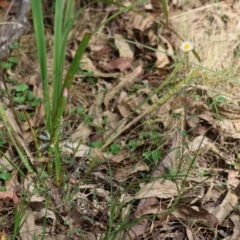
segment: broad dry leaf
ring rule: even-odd
[[[192,142],[189,145],[189,150],[194,152],[197,151],[202,148],[204,149],[208,148],[206,149],[212,148],[212,144],[210,140],[207,137],[203,136],[199,136],[195,138],[194,138]]]
[[[111,200],[110,196],[110,192],[102,188],[93,188],[92,191],[93,194],[97,194],[97,196],[98,196],[106,202],[110,202]]]
[[[7,9],[10,5],[11,3],[6,0],[1,0],[0,3],[0,7],[4,9]]]
[[[117,235],[116,240],[135,240],[136,238],[137,237],[143,235],[141,234],[145,234],[144,233],[148,223],[148,220],[144,219],[143,219],[139,221],[138,222],[138,223],[132,227],[131,228],[131,229],[127,231],[123,231],[121,232]]]
[[[34,218],[36,221],[40,221],[44,218],[53,220],[51,222],[51,223],[52,227],[51,225],[52,230],[51,233],[54,230],[56,222],[56,217],[55,213],[51,210],[49,209],[43,208],[39,211],[33,212]]]
[[[137,112],[139,114],[140,114],[151,108],[151,106],[146,100],[147,99],[142,96],[133,95],[133,96],[128,97],[126,100],[126,101],[128,105],[131,110]],[[146,102],[140,106],[142,107],[139,107],[140,103],[141,103]]]
[[[108,107],[109,105],[110,100],[111,100],[115,97],[117,93],[125,87],[125,88],[129,88],[131,86],[137,81],[139,80],[139,76],[140,76],[143,70],[143,65],[139,65],[138,67],[133,70],[133,72],[126,74],[122,77],[120,77],[120,83],[118,84],[114,87],[108,91],[105,97],[104,102],[105,106]]]
[[[193,220],[198,221],[211,225],[211,226],[215,227],[218,222],[218,220],[215,215],[210,213],[205,210],[198,210],[186,205],[181,205],[183,206],[180,206],[174,211],[172,213],[175,217],[180,218],[186,221],[190,220],[191,218],[191,222]]]
[[[3,228],[0,235],[0,240],[6,240],[6,233],[4,229],[5,228]]]
[[[159,44],[155,52],[155,54],[157,59],[154,65],[154,66],[158,68],[162,68],[166,66],[170,63],[168,56],[166,53],[166,50],[160,45]]]
[[[109,71],[115,70],[119,70],[120,72],[124,72],[125,70],[130,69],[132,68],[132,64],[130,60],[128,58],[124,57],[120,57],[116,58],[112,60],[105,66],[103,66],[104,70]]]
[[[98,127],[103,128],[102,124],[103,122],[103,105],[102,107],[104,100],[104,88],[101,83],[97,83],[98,91],[96,95],[96,99],[95,102],[94,107],[89,110],[89,115],[94,115],[93,122],[93,123],[97,125]]]
[[[230,216],[230,218],[234,225],[233,232],[233,236],[232,234],[231,239],[239,239],[240,233],[240,218],[239,214],[233,213]]]
[[[94,74],[94,76],[98,77],[111,78],[117,77],[120,74],[118,73],[104,73],[100,71],[95,67],[90,59],[86,56],[84,56],[81,61],[82,63],[81,69],[85,70]],[[78,75],[75,76],[78,77]]]
[[[220,131],[223,131],[224,135],[224,136],[229,137],[236,139],[240,139],[240,128],[239,123],[234,124],[234,122],[233,121],[228,119],[224,119],[224,120],[218,122],[219,128],[220,126]],[[238,129],[235,128],[237,127]]]
[[[186,233],[188,238],[188,240],[196,240],[197,238],[196,234],[187,227],[186,229]]]
[[[131,11],[126,14],[126,17],[129,18],[129,22],[127,27],[128,29],[126,30],[133,29],[131,28],[136,29],[142,32],[143,32],[148,29],[150,29],[153,24],[153,20],[145,16],[139,14],[135,12]]]
[[[160,180],[148,183],[143,185],[142,188],[132,197],[128,197],[122,200],[125,202],[128,202],[137,199],[150,198],[155,197],[164,199],[171,198],[178,195],[178,189],[175,183],[169,180],[165,180],[164,179]]]
[[[122,116],[126,118],[126,117],[130,116],[131,112],[132,114],[131,110],[128,105],[126,101],[127,98],[128,100],[128,95],[126,91],[121,91],[120,95],[118,100],[117,107]]]
[[[234,188],[234,189],[238,186],[239,182],[239,172],[237,171],[229,171],[228,174],[227,185],[228,189],[230,189]]]
[[[214,152],[219,156],[228,164],[234,164],[234,160],[231,156],[226,154],[218,149],[214,144],[214,143],[210,141],[207,137],[201,135],[197,137],[193,139],[193,140],[189,145],[189,150],[193,152],[195,152],[201,150],[205,152],[209,151],[207,150],[211,150]]]
[[[6,180],[5,184],[6,188],[6,190],[12,191],[15,192],[18,188],[20,185],[19,179],[18,172],[19,171],[15,170],[11,172],[13,173],[12,174],[10,179]]]
[[[0,199],[10,199],[15,203],[13,204],[17,204],[19,203],[19,199],[18,197],[13,191],[7,190],[8,191],[0,192]]]
[[[90,134],[92,133],[92,128],[89,124],[85,124],[83,121],[77,128],[71,136],[71,138],[70,136],[72,142],[81,141],[84,145],[87,141],[88,142]]]
[[[219,206],[215,206],[210,209],[209,212],[215,216],[218,220],[219,224],[221,224],[224,220],[235,208],[235,207],[238,203],[238,198],[236,194],[233,190],[230,189],[227,193],[227,194],[222,202]]]
[[[21,226],[19,233],[20,236],[22,240],[33,240],[40,236],[43,230],[43,226],[36,226],[35,223],[35,218],[33,213],[31,210],[27,209],[28,210],[25,210],[21,220],[20,226]]]
[[[155,53],[157,59],[154,65],[155,67],[160,68],[166,67],[170,62],[169,57],[169,56],[173,56],[174,52],[174,51],[171,45],[167,39],[160,35],[159,34],[159,38],[161,39],[163,45],[166,46],[166,49],[163,48],[162,45],[159,44]]]
[[[156,178],[166,173],[169,173],[169,169],[170,167],[174,167],[175,164],[176,166],[176,158],[178,151],[180,143],[181,145],[181,140],[179,134],[179,133],[177,130],[173,132],[171,137],[172,141],[172,145],[169,151],[164,158],[159,164],[154,171],[151,176],[152,178]]]
[[[121,118],[119,114],[117,113],[113,113],[109,111],[105,111],[103,114],[103,117],[106,123],[104,129],[105,129],[104,134],[104,136],[106,136],[110,134],[111,132],[115,132],[115,131],[117,128]]]
[[[138,218],[139,218],[145,215],[152,214],[157,215],[162,213],[163,212],[167,210],[164,208],[163,208],[162,204],[156,203],[154,204],[145,205],[142,209],[141,209],[135,212],[135,217]]]
[[[121,151],[117,154],[112,156],[113,157],[108,157],[110,158],[112,163],[118,163],[122,162],[122,161],[130,158],[131,156],[130,152],[127,150],[123,150]]]
[[[80,143],[80,147],[78,142],[74,142],[74,143],[68,140],[65,141],[60,144],[60,145],[62,152],[69,153],[69,154],[73,154],[73,152],[76,157],[81,157],[85,156],[90,153],[90,149],[87,145],[81,144]]]
[[[124,57],[129,59],[133,59],[134,57],[134,48],[135,48],[134,44],[132,44],[128,42],[126,42],[126,41],[122,35],[120,34],[114,34],[114,39],[115,45],[118,50],[120,57]]]
[[[132,174],[137,173],[135,172],[147,171],[147,172],[149,171],[149,167],[144,163],[137,163],[137,164],[130,166],[124,166],[124,167],[119,169],[115,172],[114,177],[118,182],[123,182]]]

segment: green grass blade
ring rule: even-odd
[[[35,36],[36,34],[36,40],[37,50],[40,67],[41,76],[43,89],[44,99],[44,103],[46,118],[45,117],[46,121],[47,130],[50,131],[51,127],[51,109],[49,91],[48,81],[47,64],[46,52],[45,37],[43,19],[42,5],[41,1],[31,0],[32,13],[33,17]]]
[[[67,25],[71,18],[73,10],[74,4],[74,0],[68,0],[66,6],[66,10],[64,20],[64,25],[63,25],[65,29],[66,24]]]
[[[66,77],[64,83],[62,90],[62,93],[65,87],[66,89],[67,87],[68,91],[71,85],[75,74],[79,67],[79,64],[82,57],[88,45],[90,39],[92,35],[91,33],[85,33],[79,46],[76,53],[70,66]]]
[[[64,4],[64,0],[59,0],[55,1],[55,9],[54,30],[54,40],[53,61],[53,97],[52,118],[53,118],[58,106],[58,101],[60,96],[60,92],[62,87],[62,76],[64,60],[66,60],[61,57],[61,52],[63,51],[61,42],[62,40],[63,17]],[[65,53],[64,51],[64,55],[65,57]]]
[[[85,33],[81,42],[79,46],[71,64],[68,71],[63,87],[57,110],[53,119],[53,128],[51,132],[50,147],[50,148],[54,148],[57,141],[61,120],[64,110],[66,101],[63,93],[65,88],[67,89],[67,92],[71,86],[74,76],[79,67],[79,63],[88,45],[91,35],[92,34]]]
[[[167,22],[168,20],[168,10],[167,1],[165,0],[161,0],[162,7],[166,20]]]
[[[59,145],[56,145],[54,149],[54,153],[55,159],[54,164],[55,162],[55,178],[56,178],[55,182],[57,186],[61,186],[60,185],[62,181],[61,176],[61,159]]]

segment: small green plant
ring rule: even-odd
[[[8,70],[13,68],[19,61],[20,60],[16,57],[12,57],[14,56],[10,57],[9,57],[7,62],[4,62],[6,61],[1,62],[1,65],[3,69],[7,69]]]
[[[41,103],[41,98],[37,98],[35,97],[33,92],[29,89],[29,85],[25,84],[20,84],[15,87],[15,97],[13,97],[13,102],[21,104],[25,103],[26,104],[29,106],[34,107]]]
[[[0,173],[0,181],[1,179],[4,183],[11,178],[12,174],[9,172],[4,172]],[[0,191],[5,191],[6,189],[6,187],[4,186],[0,186]]]

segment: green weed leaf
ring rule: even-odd
[[[112,144],[110,148],[111,148],[111,152],[114,154],[115,154],[119,153],[121,149],[119,145],[115,144]]]
[[[16,91],[19,92],[24,92],[25,91],[30,87],[26,84],[19,84],[21,85],[17,85],[15,88]]]
[[[41,98],[37,98],[35,99],[31,102],[28,104],[32,107],[34,107],[40,104],[41,102]]]
[[[9,180],[11,178],[12,174],[8,172],[5,172],[0,174],[0,179],[4,180],[5,181]]]

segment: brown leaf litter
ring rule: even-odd
[[[39,178],[29,174],[24,180],[13,170],[11,178],[5,183],[6,191],[1,193],[1,213],[5,215],[8,204],[12,208],[26,202],[19,238],[24,239],[33,239],[34,234],[40,236],[44,229],[48,234],[45,239],[63,239],[67,236],[77,239],[102,239],[112,233],[116,239],[213,239],[217,237],[237,239],[239,232],[239,216],[237,208],[240,194],[239,171],[239,142],[240,138],[238,85],[222,76],[201,72],[194,76],[192,82],[172,96],[168,95],[171,88],[180,82],[188,73],[188,69],[181,69],[157,94],[152,94],[156,87],[160,85],[172,71],[178,51],[179,41],[171,31],[162,28],[163,11],[156,1],[149,1],[131,11],[125,12],[104,26],[94,35],[82,60],[69,97],[63,123],[64,136],[60,144],[62,150],[63,186],[57,187],[50,178],[43,175]],[[238,0],[231,5],[225,1],[217,3],[198,1],[187,4],[183,1],[173,1],[169,8],[169,26],[185,39],[193,41],[200,56],[203,60],[202,66],[215,70],[229,72],[230,67],[232,75],[237,75],[239,67],[237,55],[238,43],[236,31],[238,27]],[[7,75],[29,84],[36,96],[42,97],[38,67],[34,55],[35,49],[26,47],[26,43],[33,41],[33,34],[29,33],[20,39],[20,48],[12,51],[12,55],[21,58],[15,70],[7,71]],[[42,104],[33,109],[17,105],[16,110],[19,115],[23,107],[28,114],[35,113],[28,121],[21,121],[21,127],[17,126],[16,121],[8,109],[10,122],[18,134],[19,141],[26,152],[34,167],[39,168],[43,160],[37,158],[30,129],[30,124],[39,135],[44,125],[44,113]],[[69,39],[65,74],[84,32],[93,30],[98,24],[104,22],[110,14],[115,13],[119,8],[98,3],[86,9],[81,18],[85,19],[83,27],[82,20],[77,21]],[[47,29],[48,59],[48,70],[51,76],[52,70],[51,50],[52,34],[51,29]],[[17,158],[14,147],[9,140],[3,153],[10,159]],[[13,216],[9,215],[1,230],[3,237],[7,226]],[[0,166],[6,165],[6,159],[1,156]],[[190,52],[189,61],[198,64]],[[157,102],[165,96],[164,103],[158,106]],[[6,232],[11,234],[12,224]],[[76,1],[79,7],[82,1]],[[8,88],[14,87],[8,82]],[[109,225],[110,217],[113,225]]]

